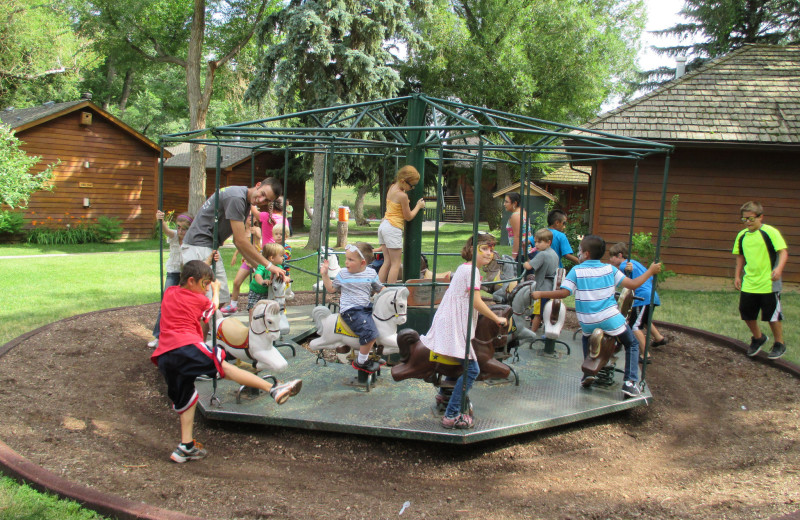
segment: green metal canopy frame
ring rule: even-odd
[[[421,182],[409,193],[412,206],[423,195],[426,160],[438,163],[436,235],[433,268],[435,274],[439,224],[443,205],[442,172],[444,163],[452,161],[474,163],[474,207],[480,207],[482,170],[485,163],[504,163],[519,167],[521,186],[527,186],[532,165],[561,163],[586,164],[606,160],[626,159],[634,162],[633,202],[638,181],[638,161],[654,154],[666,154],[655,258],[659,257],[665,205],[669,158],[672,146],[469,105],[451,100],[432,98],[422,93],[407,96],[310,110],[258,120],[225,125],[196,131],[161,136],[162,156],[164,146],[177,143],[197,143],[217,146],[217,171],[215,187],[219,191],[221,146],[247,148],[254,154],[264,151],[282,151],[286,154],[284,184],[288,176],[289,153],[326,153],[326,180],[322,188],[328,195],[324,200],[321,215],[330,215],[333,157],[337,155],[355,155],[381,157],[411,164],[421,173]],[[420,272],[422,218],[419,214],[408,226],[404,238],[404,273]],[[160,171],[159,207],[162,207],[163,159]],[[328,226],[323,226],[321,244],[328,244]],[[475,210],[473,233],[478,233],[479,212]],[[635,203],[631,215],[631,237],[634,218]],[[473,284],[477,274],[473,268]],[[473,257],[478,253],[474,245]]]

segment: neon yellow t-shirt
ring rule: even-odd
[[[771,263],[768,249],[761,231],[762,229],[770,238],[776,253],[788,247],[779,231],[775,228],[763,223],[759,230],[749,232],[746,228],[739,232],[734,243],[733,254],[744,254],[745,262],[741,292],[761,294],[780,291],[782,284],[780,280],[773,282],[770,277],[774,267]],[[738,251],[741,236],[745,235],[742,241],[742,252]]]

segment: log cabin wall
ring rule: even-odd
[[[158,152],[105,118],[98,112],[88,106],[19,132],[16,136],[25,143],[21,146],[28,154],[42,157],[32,171],[37,174],[50,164],[61,161],[54,172],[54,190],[34,193],[24,214],[28,222],[25,227],[45,225],[52,227],[93,223],[101,216],[113,217],[121,220],[123,229],[122,239],[144,239],[152,237],[155,222]],[[92,112],[91,124],[81,124],[84,112]],[[89,198],[90,206],[84,209],[84,198]]]
[[[179,213],[188,210],[189,167],[172,168],[167,166],[164,170],[163,190],[164,188],[163,207],[165,212],[174,211]],[[251,161],[249,158],[230,168],[221,168],[220,186],[252,186],[251,179]],[[275,169],[283,166],[283,155],[263,152],[256,156],[255,183],[264,180],[264,170],[269,169]],[[206,196],[209,197],[214,193],[216,168],[206,168]],[[213,149],[209,146],[208,151],[209,155],[214,154]],[[282,181],[282,174],[279,179]],[[213,157],[209,157],[210,162]]]
[[[787,244],[790,255],[783,276],[784,281],[800,282],[800,266],[795,252],[800,242],[800,222],[796,215],[800,195],[799,152],[793,151],[724,149],[720,148],[686,148],[678,147],[670,160],[665,215],[669,210],[669,202],[674,193],[679,195],[676,228],[661,256],[666,268],[680,274],[702,275],[734,278],[735,259],[731,252],[736,235],[742,228],[739,211],[741,205],[750,200],[760,201],[764,207],[764,222],[779,228]],[[598,162],[593,179],[595,194],[592,206],[592,232],[603,237],[609,244],[628,240],[632,202],[633,163],[625,161]],[[640,163],[634,232],[652,232],[654,239],[657,234],[665,156],[646,159]]]

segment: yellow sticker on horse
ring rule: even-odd
[[[461,359],[441,354],[438,354],[430,350],[429,360],[432,362],[439,363],[447,365],[460,365],[464,362]]]
[[[359,337],[353,333],[349,326],[344,322],[340,315],[338,315],[334,328],[334,333],[343,335],[351,337]]]

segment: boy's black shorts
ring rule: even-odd
[[[766,293],[753,293],[741,292],[740,297],[739,308],[741,319],[747,321],[754,321],[758,319],[759,309],[761,312],[761,320],[767,322],[775,322],[783,320],[780,298],[780,292]]]
[[[650,314],[652,305],[648,304],[646,305],[632,307],[627,319],[627,323],[633,331],[642,330],[646,324]]]
[[[198,396],[194,383],[197,377],[203,375],[211,377],[225,377],[221,364],[225,357],[225,352],[223,348],[217,347],[216,358],[212,358],[211,347],[203,343],[187,345],[167,352],[158,357],[158,367],[167,384],[169,397],[173,404],[173,409],[181,414],[197,402]]]

